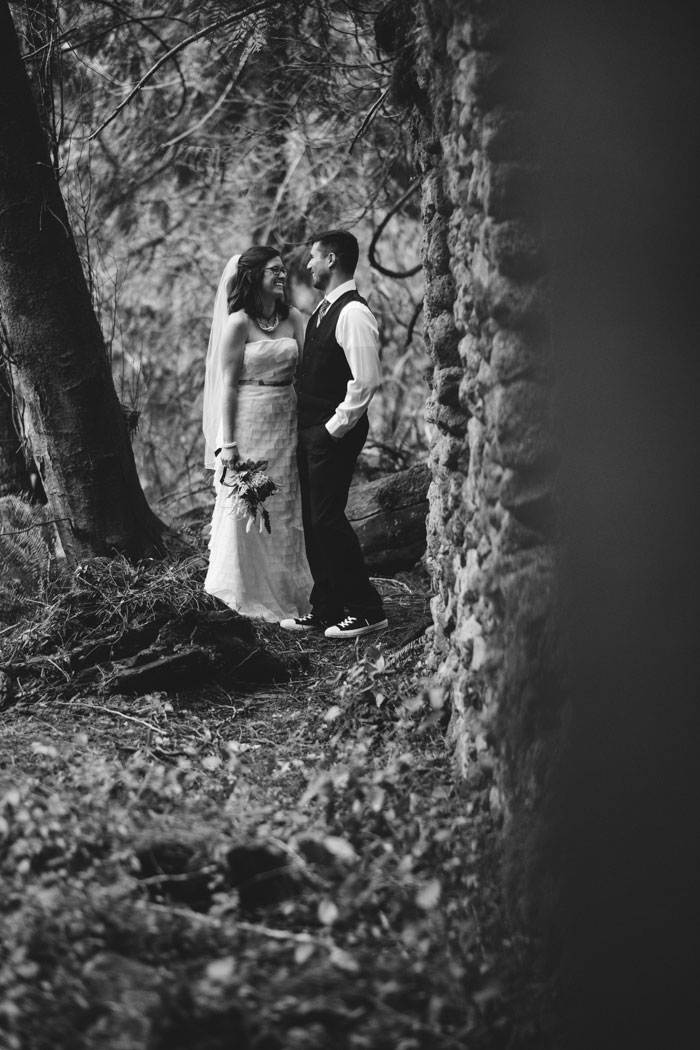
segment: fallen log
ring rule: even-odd
[[[399,571],[411,569],[421,558],[426,548],[426,518],[428,511],[427,491],[430,480],[430,472],[427,464],[422,463],[371,482],[358,483],[351,488],[346,511],[346,515],[359,539],[368,568],[374,575],[389,576]]]
[[[70,650],[56,649],[21,662],[0,665],[0,711],[17,701],[15,682],[23,676],[22,691],[29,696],[35,688],[79,691],[91,686],[104,693],[143,694],[156,691],[174,693],[195,689],[209,682],[215,682],[228,689],[260,683],[284,682],[308,668],[308,655],[297,653],[276,654],[258,644],[254,624],[229,609],[199,611],[189,610],[179,615],[160,610],[148,622],[137,627],[95,638]]]
[[[146,661],[140,658],[148,654],[141,654],[128,666],[115,667],[103,686],[108,693],[142,694],[154,691],[176,692],[198,686],[213,680],[234,684],[266,683],[288,681],[291,676],[289,664],[264,648],[253,648],[239,640],[239,651],[233,663],[231,648],[225,654],[197,645],[188,646],[175,653],[150,653]]]
[[[139,662],[130,667],[121,667],[115,670],[105,682],[104,686],[109,693],[142,694],[154,691],[173,691],[197,684],[211,676],[211,660],[207,651],[199,647],[190,647],[178,653],[155,655],[147,662]]]

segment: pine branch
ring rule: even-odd
[[[120,113],[155,75],[160,67],[194,42],[205,37],[218,30],[240,22],[251,16],[259,13],[276,4],[279,0],[261,0],[247,8],[195,32],[181,41],[156,61],[131,90],[125,98],[89,137],[88,141],[95,140],[107,126],[113,122]]]

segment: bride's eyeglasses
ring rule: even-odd
[[[272,267],[267,267],[263,269],[263,272],[270,272],[277,278],[281,276],[286,278],[288,274],[287,268],[278,266],[274,266]]]

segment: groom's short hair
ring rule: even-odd
[[[324,251],[334,253],[339,261],[342,271],[350,275],[354,274],[359,258],[359,247],[357,239],[348,231],[339,229],[322,232],[314,236],[311,243],[318,243]]]

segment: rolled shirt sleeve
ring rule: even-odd
[[[342,309],[336,325],[335,335],[346,356],[353,378],[348,381],[345,397],[325,425],[330,435],[338,440],[351,430],[366,410],[381,381],[379,354],[379,335],[377,323],[371,311],[362,303],[355,301],[349,303]]]

